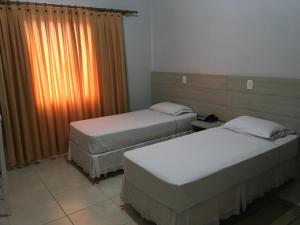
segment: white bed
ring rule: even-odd
[[[81,121],[74,122],[70,124],[69,159],[74,161],[78,165],[93,178],[98,177],[102,175],[122,168],[122,154],[126,151],[136,148],[185,134],[190,132],[191,128],[191,121],[196,118],[196,114],[189,112],[176,116],[171,115],[149,109],[139,111]]]
[[[247,203],[251,202],[255,197],[260,196],[270,189],[279,185],[296,175],[296,161],[298,137],[294,134],[272,141],[232,131],[219,127],[156,144],[131,151],[124,154],[123,164],[125,172],[121,196],[125,203],[129,203],[140,212],[142,216],[155,222],[159,225],[204,225],[219,224],[219,219],[225,219],[234,214],[239,214],[241,209],[245,209]]]

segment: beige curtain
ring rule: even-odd
[[[21,4],[17,5],[0,6],[0,95],[1,111],[3,115],[9,165],[13,166],[20,165],[39,159],[62,153],[67,151],[69,128],[69,123],[73,121],[125,112],[127,111],[126,82],[122,22],[122,16],[118,13],[101,13],[85,9],[73,9],[62,7],[51,7]]]

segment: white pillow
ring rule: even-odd
[[[182,105],[177,104],[169,102],[162,102],[151,106],[150,109],[155,111],[171,115],[176,116],[180,115],[184,113],[189,113],[194,111],[189,107]]]
[[[279,138],[284,137],[290,134],[295,134],[294,130],[291,129],[283,126],[274,122],[257,118],[248,116],[241,116],[224,124],[224,127],[231,130],[241,133],[246,133],[255,136],[271,140],[273,141]]]

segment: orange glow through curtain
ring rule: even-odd
[[[72,9],[60,7],[49,7],[29,5],[14,5],[5,7],[0,10],[0,43],[1,47],[0,54],[0,88],[4,88],[1,92],[1,109],[4,119],[8,156],[10,165],[20,165],[31,161],[65,152],[67,150],[69,130],[69,123],[73,121],[126,112],[127,105],[122,20],[121,14],[115,13],[101,13],[83,9]]]

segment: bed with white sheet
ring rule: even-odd
[[[74,161],[78,165],[93,178],[99,177],[99,176],[122,168],[122,154],[126,151],[153,143],[168,139],[188,133],[191,129],[191,121],[195,119],[196,115],[190,108],[172,103],[161,103],[151,107],[150,109],[110,116],[74,122],[70,124],[69,159]]]
[[[259,137],[262,129],[258,129],[258,135],[254,136],[248,132],[243,131],[243,123],[239,131],[222,127],[214,128],[138,149],[125,153],[123,161],[124,169],[124,177],[121,196],[125,203],[130,204],[141,213],[144,218],[154,221],[157,225],[218,225],[220,219],[225,219],[246,209],[246,205],[254,199],[272,188],[277,187],[296,175],[296,161],[298,138],[289,131],[280,138],[273,140]]]

